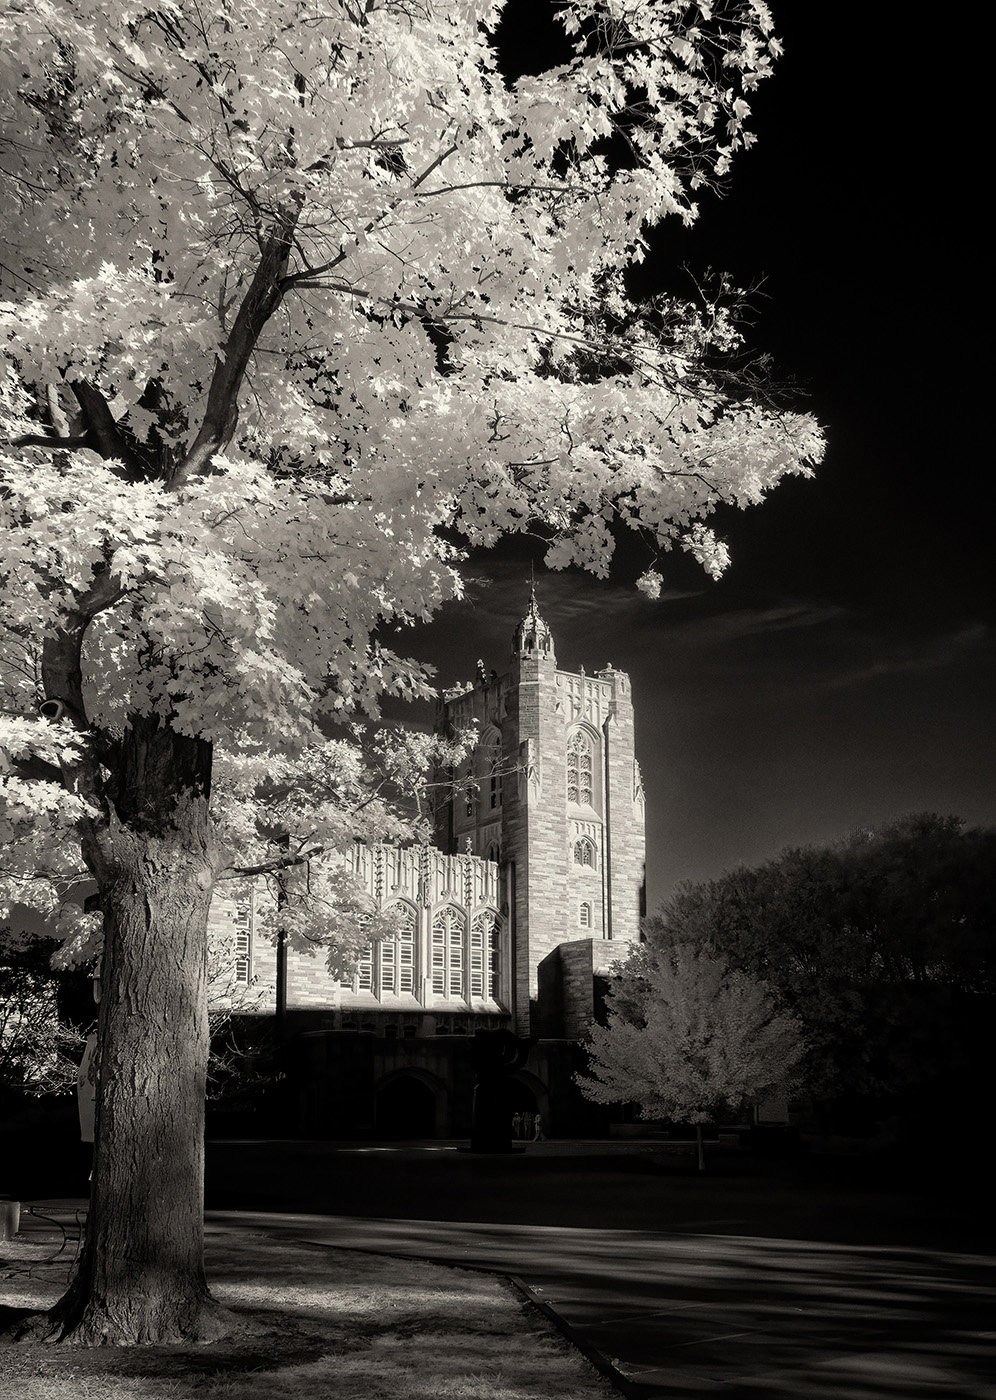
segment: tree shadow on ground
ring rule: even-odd
[[[237,1334],[207,1345],[87,1349],[34,1342],[0,1347],[0,1374],[21,1400],[75,1400],[92,1395],[104,1400],[183,1400],[208,1394],[220,1400],[353,1400],[434,1400],[446,1393],[474,1400],[608,1400],[612,1392],[563,1339],[540,1321],[510,1286],[480,1273],[410,1261],[386,1259],[271,1238],[261,1231],[217,1229],[208,1231],[208,1265],[213,1295],[235,1315]],[[20,1292],[36,1308],[53,1302],[65,1284],[69,1269],[65,1260],[56,1268],[41,1266],[22,1278]],[[0,1293],[10,1294],[14,1282],[0,1260]]]

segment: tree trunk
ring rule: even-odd
[[[225,1331],[225,1313],[210,1299],[203,1270],[203,1185],[204,1099],[209,1040],[206,1000],[206,931],[212,881],[207,812],[211,758],[210,744],[174,733],[155,718],[136,718],[126,734],[109,823],[94,829],[84,841],[84,857],[99,886],[105,920],[98,1039],[98,1083],[94,1167],[84,1249],[69,1291],[49,1315],[50,1333],[83,1345],[158,1344],[215,1338]]]
[[[696,1122],[697,1165],[697,1168],[700,1173],[705,1172],[706,1166],[703,1135],[702,1124]]]

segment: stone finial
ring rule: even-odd
[[[548,626],[539,613],[534,583],[531,587],[528,609],[525,616],[518,626],[513,636],[513,653],[517,653],[520,657],[541,657],[555,662],[554,649],[552,635]]]

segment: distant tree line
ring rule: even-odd
[[[996,829],[968,829],[959,818],[916,813],[876,830],[858,831],[829,845],[791,848],[758,867],[734,869],[712,882],[682,885],[645,924],[646,944],[636,951],[626,984],[627,1007],[616,1003],[615,1014],[645,1028],[652,981],[642,980],[644,1002],[632,999],[640,968],[660,967],[695,948],[732,974],[754,979],[771,997],[772,1014],[789,1017],[800,1029],[804,1047],[796,1078],[826,1130],[870,1132],[881,1120],[940,1123],[984,1108],[983,1086],[996,993],[994,954],[996,918]]]

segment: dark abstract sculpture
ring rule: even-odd
[[[493,1031],[478,1030],[468,1048],[468,1054],[478,1076],[474,1092],[470,1151],[485,1153],[509,1153],[513,1151],[511,1140],[511,1111],[508,1083],[508,1076],[523,1066],[536,1039],[521,1039],[505,1028]]]

